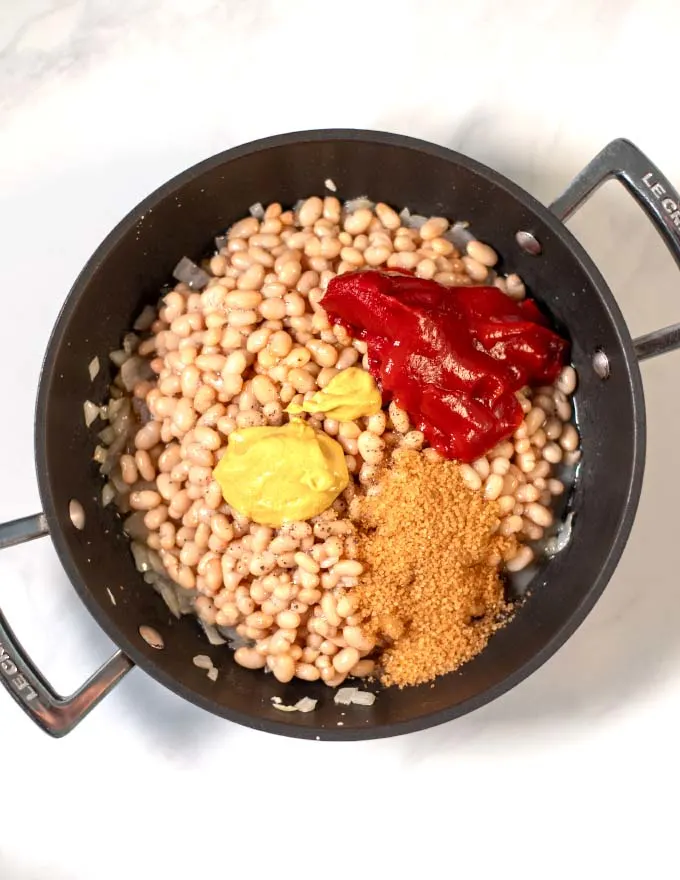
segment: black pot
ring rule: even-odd
[[[0,679],[17,703],[47,732],[57,737],[69,732],[135,663],[178,695],[220,716],[265,731],[308,738],[345,740],[390,736],[430,727],[471,711],[507,691],[540,666],[567,640],[591,609],[614,571],[632,526],[640,494],[645,454],[645,408],[638,360],[680,347],[680,324],[633,342],[610,290],[594,265],[562,221],[606,179],[616,176],[637,199],[680,263],[680,196],[635,146],[621,139],[607,146],[548,209],[513,183],[475,161],[447,149],[396,135],[348,129],[288,134],[259,141],[220,154],[180,174],[141,203],[106,238],[76,280],[55,327],[46,354],[38,393],[35,436],[38,481],[45,513],[0,526],[0,548],[50,533],[62,564],[85,605],[120,650],[75,695],[59,698],[38,672],[0,613]],[[279,684],[274,678],[236,666],[228,648],[210,648],[193,619],[176,620],[137,572],[115,511],[99,507],[100,477],[92,460],[93,436],[83,423],[83,400],[103,400],[111,377],[108,357],[145,303],[154,303],[180,255],[203,255],[212,239],[259,201],[291,204],[303,196],[321,192],[328,177],[336,182],[340,199],[363,194],[422,214],[466,218],[478,236],[503,255],[503,269],[518,272],[570,339],[580,380],[576,403],[584,457],[570,503],[574,514],[572,539],[566,549],[534,571],[530,596],[509,626],[494,636],[486,650],[456,673],[417,688],[381,690],[373,707],[336,707],[332,690],[319,683]],[[275,695],[288,705],[307,695],[319,700],[313,713],[280,713],[271,704]],[[208,653],[221,673],[214,684],[191,661],[195,654]],[[154,651],[138,634],[140,624],[148,624],[162,633],[166,648]],[[87,516],[84,531],[75,530],[69,518],[69,500],[80,500]],[[91,385],[86,366],[96,354],[105,366]]]

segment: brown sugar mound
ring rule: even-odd
[[[465,485],[456,462],[429,461],[418,452],[401,450],[379,480],[379,493],[362,499],[356,523],[359,531],[358,555],[366,570],[354,592],[365,618],[362,628],[386,646],[381,656],[382,682],[387,685],[415,685],[454,670],[480,652],[509,611],[496,562],[499,556],[509,558],[516,551],[516,541],[493,534],[499,520],[497,505]]]

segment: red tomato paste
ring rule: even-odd
[[[548,322],[533,301],[514,302],[495,287],[448,287],[407,274],[366,271],[344,274],[331,280],[322,303],[332,322],[342,324],[355,337],[368,344],[369,370],[381,386],[385,400],[394,399],[409,415],[431,445],[446,457],[469,463],[487,452],[515,431],[524,417],[515,393],[524,386],[553,384],[567,358],[569,344],[549,328]]]

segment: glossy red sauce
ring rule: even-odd
[[[380,385],[385,400],[394,399],[435,449],[448,458],[469,462],[481,456],[515,432],[524,415],[515,393],[525,386],[553,384],[566,360],[570,345],[548,327],[548,322],[532,300],[512,301],[496,287],[448,287],[404,273],[365,271],[340,275],[330,281],[322,303],[331,321],[342,324],[355,337],[368,344],[369,369]]]

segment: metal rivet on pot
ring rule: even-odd
[[[82,505],[79,501],[72,499],[69,503],[69,516],[72,523],[75,528],[82,531],[85,526],[85,512]]]
[[[593,356],[592,362],[594,371],[599,378],[606,380],[610,375],[610,367],[608,358],[604,350],[598,349]]]
[[[533,256],[539,255],[542,251],[542,247],[540,243],[533,233],[521,230],[516,233],[515,237],[518,245],[527,253]]]
[[[164,648],[164,640],[158,631],[151,627],[146,625],[139,626],[139,633],[148,645],[153,648],[159,650]]]

